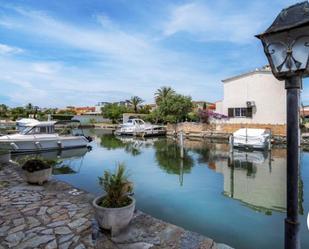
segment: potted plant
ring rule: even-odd
[[[25,180],[29,183],[43,184],[44,182],[48,181],[48,180],[52,173],[52,167],[41,159],[32,159],[28,160],[23,164],[22,169],[24,174]]]
[[[128,180],[125,167],[123,164],[119,164],[116,169],[115,172],[105,171],[103,176],[98,178],[103,189],[107,193],[94,199],[93,204],[95,211],[95,215],[100,227],[103,229],[107,229],[111,231],[111,235],[114,236],[118,234],[124,228],[129,224],[133,216],[135,208],[135,199],[128,195],[133,191],[133,183]]]

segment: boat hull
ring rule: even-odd
[[[88,141],[85,137],[81,136],[75,136],[77,137],[71,136],[73,137],[58,137],[55,139],[45,139],[23,140],[14,140],[0,141],[0,149],[4,150],[8,150],[12,153],[18,153],[39,152],[53,150],[71,149],[76,148],[86,147],[88,145]]]
[[[264,150],[268,147],[268,143],[259,144],[255,144],[241,143],[234,143],[234,147],[236,148],[251,149]]]

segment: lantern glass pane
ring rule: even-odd
[[[292,48],[293,54],[294,59],[300,63],[298,69],[304,69],[306,68],[309,54],[309,36],[303,36],[296,40]]]
[[[268,45],[268,52],[271,58],[271,59],[276,71],[281,71],[277,68],[284,62],[286,57],[287,57],[287,51],[286,46],[282,43],[276,42]],[[281,70],[282,72],[282,69]]]

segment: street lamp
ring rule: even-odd
[[[300,91],[302,87],[302,78],[309,76],[309,3],[306,1],[291,6],[282,10],[269,28],[263,33],[255,36],[261,40],[273,74],[278,80],[285,80],[285,87],[287,91],[287,216],[285,220],[285,249],[300,249],[299,234],[298,209],[298,188],[299,166],[299,143],[300,139],[299,124],[299,101]]]

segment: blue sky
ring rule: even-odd
[[[222,79],[260,67],[267,63],[260,42],[253,36],[267,28],[281,9],[296,2],[285,0],[254,0],[248,1],[224,0],[210,1],[122,0],[12,0],[8,1],[0,0],[0,102],[13,106],[25,104],[29,102],[44,107],[54,106],[61,107],[69,105],[93,105],[100,101],[116,101],[129,98],[134,95],[138,95],[148,103],[153,102],[153,95],[156,89],[165,85],[171,86],[178,92],[191,96],[196,100],[216,101],[222,98]],[[309,84],[305,80],[302,95],[302,102],[309,104]]]

